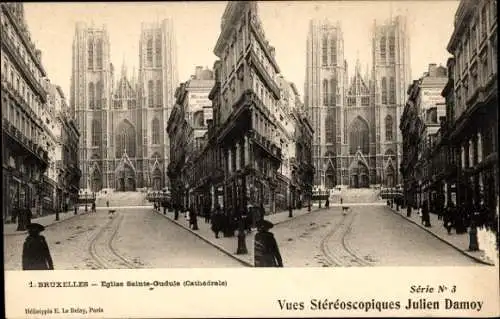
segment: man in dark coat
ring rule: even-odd
[[[52,260],[48,245],[44,237],[40,235],[40,232],[44,230],[44,226],[37,223],[34,223],[27,226],[29,234],[24,243],[23,247],[22,260],[22,264],[23,270],[52,270],[54,269]]]
[[[223,217],[221,208],[219,204],[216,204],[215,210],[214,211],[212,215],[211,222],[212,224],[211,229],[214,233],[215,234],[215,238],[219,238],[219,234],[222,230],[222,219]]]
[[[260,220],[257,226],[258,231],[255,236],[254,241],[254,267],[283,267],[282,258],[276,241],[273,234],[269,230],[274,226],[271,222],[264,220]]]

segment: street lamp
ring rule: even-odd
[[[245,224],[245,220],[243,217],[243,213],[248,216],[246,201],[246,192],[243,192],[243,180],[245,177],[239,178],[238,176],[237,181],[237,196],[241,196],[242,200],[240,202],[239,214],[238,227],[238,245],[236,254],[247,254],[248,252],[246,245]]]

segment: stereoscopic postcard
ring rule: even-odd
[[[497,7],[496,0],[424,1],[352,1],[237,1],[189,2],[1,3],[2,195],[5,291],[5,318],[146,318],[385,317],[499,317],[499,226]]]

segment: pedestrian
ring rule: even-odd
[[[343,203],[343,199],[344,198],[340,197],[340,202],[341,206]]]
[[[109,200],[106,201],[107,208],[109,208]]]
[[[44,237],[40,235],[40,232],[44,231],[45,227],[37,223],[33,223],[28,225],[28,232],[29,234],[25,240],[23,247],[22,258],[22,264],[23,270],[54,270],[53,263],[48,245]]]
[[[255,236],[254,241],[254,267],[283,267],[282,259],[277,243],[275,239],[274,234],[269,231],[274,225],[270,222],[266,220],[260,220],[257,226],[258,231]]]
[[[174,220],[178,220],[179,214],[179,206],[180,205],[176,204],[174,206]]]
[[[219,238],[219,233],[222,229],[222,213],[221,208],[219,204],[217,204],[215,208],[214,212],[212,215],[211,221],[212,223],[211,229],[214,233],[215,234],[215,238]]]
[[[454,205],[452,201],[446,209],[445,208],[443,219],[443,225],[447,231],[448,235],[451,235],[451,232],[453,225],[452,219],[453,221]]]
[[[211,213],[210,211],[210,207],[208,204],[204,206],[204,211],[205,223],[210,223],[211,215],[210,217]]]
[[[325,208],[329,208],[329,198],[327,198],[325,204]]]
[[[431,227],[429,211],[428,202],[429,201],[425,201],[422,210],[422,222],[425,227]]]
[[[96,213],[96,205],[94,201],[92,204],[92,212],[95,213]]]
[[[24,231],[28,228],[27,227],[31,222],[32,214],[31,209],[27,208],[21,208],[19,209],[18,210],[18,224],[17,231]]]
[[[190,225],[190,228],[194,230],[198,230],[197,219],[197,214],[194,207],[192,206],[188,211],[189,217],[190,217],[189,221]]]

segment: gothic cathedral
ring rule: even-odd
[[[314,130],[313,145],[313,159],[316,170],[315,185],[330,189],[341,185],[358,188],[380,185],[386,187],[393,187],[400,183],[399,168],[402,143],[399,122],[406,100],[406,91],[411,79],[410,69],[409,42],[405,19],[399,16],[380,26],[374,21],[372,41],[372,64],[371,71],[362,72],[359,59],[356,63],[353,76],[349,78],[347,63],[344,59],[344,49],[343,34],[339,23],[332,24],[327,21],[311,20],[307,41],[307,61],[305,87],[305,105]]]
[[[139,71],[137,76],[135,70],[130,79],[124,64],[119,75],[115,77],[115,71],[110,59],[110,43],[106,27],[96,28],[87,26],[83,23],[77,23],[73,46],[73,54],[70,102],[76,113],[77,122],[81,135],[79,147],[80,165],[82,175],[80,188],[94,192],[104,189],[112,189],[116,191],[135,191],[140,188],[148,187],[159,190],[167,185],[166,170],[169,159],[169,143],[165,128],[171,109],[174,104],[174,95],[178,80],[176,60],[176,44],[171,20],[165,20],[156,24],[142,24],[139,46]]]

